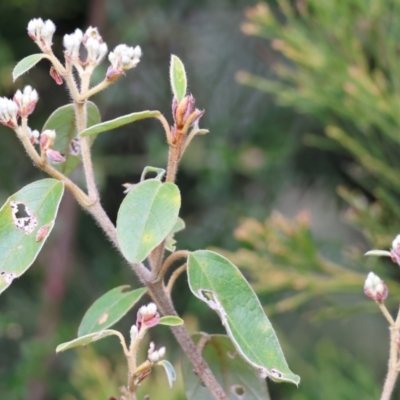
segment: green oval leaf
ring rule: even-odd
[[[96,341],[112,335],[117,335],[118,337],[119,332],[114,330],[103,330],[101,331],[95,332],[75,339],[71,341],[63,343],[57,346],[56,351],[58,353],[75,347],[84,346]]]
[[[184,324],[184,320],[179,317],[175,316],[165,316],[161,317],[158,324],[160,325],[173,326],[179,326]]]
[[[64,184],[54,179],[43,179],[28,185],[8,198],[6,202],[0,210],[0,293],[4,291],[11,283],[13,279],[21,276],[32,264],[43,246],[53,227],[64,189]]]
[[[275,381],[288,381],[297,385],[300,381],[300,377],[292,373],[287,364],[274,329],[264,312],[259,300],[251,287],[237,267],[224,257],[214,252],[204,250],[200,250],[190,254],[188,261],[188,276],[190,288],[194,295],[206,303],[217,312],[229,336],[242,357],[262,374],[269,377]]]
[[[163,183],[155,179],[150,179],[139,183],[130,190],[123,201],[118,212],[117,221],[117,233],[122,253],[129,262],[134,263],[142,262],[150,253],[151,251],[163,241],[174,226],[180,209],[180,193],[178,187],[174,184],[169,182]]]
[[[161,361],[157,363],[157,365],[161,365],[163,366],[166,373],[170,389],[171,387],[172,389],[173,383],[176,379],[176,373],[174,368],[170,362],[166,360],[161,360]]]
[[[250,366],[238,353],[228,336],[224,335],[208,335],[197,333],[191,336],[196,344],[201,340],[207,340],[202,352],[204,359],[221,385],[230,400],[246,399],[247,400],[270,400],[265,379],[261,378],[255,369]],[[212,396],[208,389],[203,385],[198,375],[194,374],[192,366],[186,356],[182,361],[182,371],[186,394],[186,399],[197,400],[209,400]]]
[[[175,55],[171,55],[170,72],[170,78],[172,91],[178,102],[182,101],[186,94],[187,90],[187,79],[185,69],[183,64],[181,60]]]
[[[113,325],[121,319],[137,302],[147,290],[146,288],[142,288],[131,291],[126,291],[129,287],[127,284],[113,289],[109,291],[95,301],[85,314],[78,329],[78,337],[103,330]]]
[[[14,81],[20,76],[31,69],[33,67],[41,60],[48,57],[44,54],[34,54],[29,56],[28,56],[19,61],[15,67],[14,68],[12,73],[13,81]]]
[[[53,148],[66,156],[66,161],[62,163],[52,165],[65,175],[69,175],[81,162],[81,155],[79,149],[73,147],[74,142],[78,142],[75,118],[74,106],[72,104],[68,104],[59,108],[52,113],[43,127],[43,130],[48,129],[54,129],[56,132],[56,139]],[[87,102],[87,125],[90,126],[97,124],[101,121],[100,113],[96,105],[91,102]]]
[[[115,119],[94,125],[88,128],[81,132],[81,137],[96,135],[103,132],[118,128],[119,127],[136,121],[148,118],[155,118],[162,114],[158,111],[154,111],[146,110],[147,111],[138,112],[119,117]]]

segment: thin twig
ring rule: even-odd
[[[390,326],[393,327],[395,326],[395,322],[392,317],[388,310],[387,309],[384,303],[381,303],[377,302],[377,303],[383,314],[389,323]]]
[[[174,285],[177,279],[181,274],[187,270],[187,265],[186,263],[182,265],[173,272],[165,288],[166,293],[170,296]]]
[[[153,278],[156,280],[162,280],[166,272],[170,267],[173,263],[182,258],[187,258],[189,254],[190,254],[188,250],[178,250],[173,253],[166,258],[158,272],[158,275]]]

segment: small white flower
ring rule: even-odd
[[[5,97],[0,97],[0,123],[6,126],[13,127],[11,128],[16,128],[18,125],[17,121],[18,115],[18,105],[13,101]]]
[[[129,47],[125,44],[121,44],[115,47],[114,52],[110,52],[109,56],[109,60],[113,68],[118,70],[122,70],[124,71],[136,67],[140,60],[142,53],[140,46],[133,47]]]

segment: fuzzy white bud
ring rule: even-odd
[[[80,29],[76,29],[74,33],[64,35],[63,42],[63,44],[66,50],[66,54],[72,58],[78,58],[79,54],[79,50],[82,42],[83,37],[83,33]]]
[[[0,97],[0,123],[6,126],[13,127],[11,128],[16,128],[18,125],[17,121],[18,115],[18,110],[19,112],[18,106],[15,102],[9,99],[4,97]]]
[[[364,285],[364,291],[365,295],[380,303],[384,301],[387,297],[388,293],[388,289],[384,282],[377,275],[372,272],[371,271],[368,275]]]
[[[52,45],[52,40],[54,33],[56,29],[55,24],[50,20],[46,20],[45,22],[40,18],[32,19],[28,24],[27,30],[30,37],[37,43],[40,48],[46,49],[50,49]]]

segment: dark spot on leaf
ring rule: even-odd
[[[246,392],[244,387],[241,385],[237,385],[237,384],[231,386],[231,391],[234,396],[238,399],[243,399]]]

